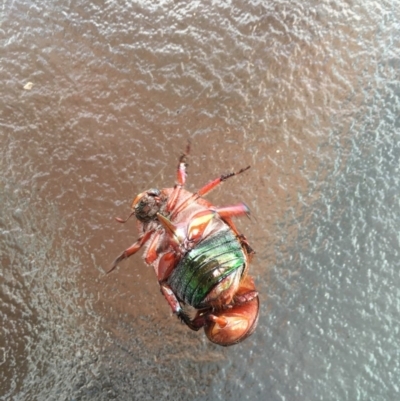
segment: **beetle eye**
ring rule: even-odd
[[[138,218],[146,216],[149,210],[149,206],[147,202],[143,200],[140,201],[140,202],[136,204],[135,209],[135,213],[137,217]]]
[[[151,189],[147,191],[147,194],[151,196],[159,196],[161,192],[159,191],[161,190],[155,189]]]

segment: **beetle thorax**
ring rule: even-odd
[[[136,218],[143,223],[148,222],[156,218],[157,213],[161,213],[164,211],[167,201],[167,196],[161,191],[157,189],[151,189],[138,195],[135,199],[132,204]]]

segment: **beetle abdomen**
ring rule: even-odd
[[[238,273],[242,274],[246,263],[246,258],[239,241],[229,228],[225,230],[220,230],[202,240],[182,258],[168,279],[168,283],[178,298],[196,308],[201,307],[202,302],[214,287],[224,279],[233,273]]]

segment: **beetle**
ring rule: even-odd
[[[139,238],[115,259],[108,273],[114,270],[121,261],[131,256],[145,246],[144,261],[154,268],[162,293],[173,311],[189,328],[196,331],[203,328],[208,339],[214,343],[224,346],[232,345],[242,341],[253,333],[257,325],[259,313],[259,298],[253,280],[248,274],[249,265],[254,253],[245,236],[240,234],[232,221],[232,217],[250,215],[249,208],[243,203],[217,208],[203,197],[221,183],[248,170],[249,166],[238,171],[221,176],[209,182],[194,193],[185,190],[187,159],[190,148],[189,143],[186,150],[180,157],[176,175],[178,180],[173,188],[150,189],[137,195],[131,204],[132,211],[127,219],[115,219],[124,224],[131,216],[135,215],[139,232]]]

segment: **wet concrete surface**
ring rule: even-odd
[[[398,1],[338,2],[265,1],[244,2],[109,2],[55,1],[49,4],[38,1],[4,1],[0,7],[1,148],[0,283],[0,398],[6,400],[170,400],[395,400],[399,392],[399,222],[400,9]],[[133,219],[123,226],[115,222],[114,216],[127,217],[133,196],[148,188],[173,186],[177,159],[191,138],[187,190],[194,191],[216,176],[251,165],[251,170],[228,181],[207,197],[219,206],[244,201],[252,210],[252,220],[240,219],[238,225],[258,254],[251,266],[262,304],[259,327],[252,337],[237,346],[224,349],[208,342],[203,333],[190,331],[173,316],[159,291],[154,273],[137,254],[110,275],[103,274],[117,255],[137,238]]]

